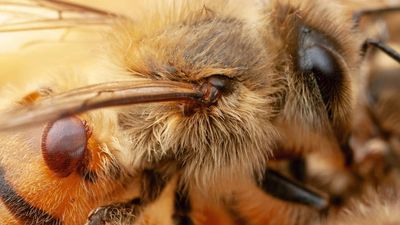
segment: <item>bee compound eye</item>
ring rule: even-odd
[[[83,163],[87,148],[88,134],[85,123],[77,117],[67,117],[48,124],[43,132],[42,141],[42,154],[46,164],[50,170],[54,172],[61,177],[67,177]]]
[[[310,47],[303,50],[303,53],[299,63],[301,71],[305,72],[307,74],[313,74],[314,76],[321,94],[324,102],[327,105],[329,101],[333,98],[338,89],[339,89],[343,79],[343,73],[341,69],[341,66],[336,58],[327,48],[320,45],[317,45]]]

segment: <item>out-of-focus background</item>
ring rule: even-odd
[[[6,24],[17,23],[22,24],[18,27],[27,29],[20,31],[14,31],[0,30],[0,85],[5,85],[9,84],[15,86],[39,79],[43,76],[51,72],[61,65],[72,65],[76,66],[80,64],[84,65],[87,60],[91,58],[93,48],[101,48],[98,42],[103,39],[102,30],[107,28],[104,26],[79,26],[79,22],[74,28],[64,29],[52,29],[54,22],[48,22],[50,29],[29,30],[33,25],[29,22],[39,20],[52,20],[57,19],[57,11],[48,9],[44,7],[35,6],[35,1],[24,0],[4,1],[0,0],[0,28]],[[70,2],[94,7],[112,13],[129,16],[130,12],[134,12],[132,4],[127,0],[101,1],[103,0],[71,0]],[[80,16],[78,12],[74,16]],[[46,21],[41,24],[46,25]]]

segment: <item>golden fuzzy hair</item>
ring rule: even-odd
[[[183,116],[180,107],[174,103],[161,105],[157,104],[127,108],[120,113],[119,122],[124,132],[128,134],[133,144],[127,152],[132,161],[131,165],[141,165],[168,157],[175,158],[184,169],[184,183],[193,183],[205,187],[220,183],[222,178],[234,179],[235,176],[250,176],[263,170],[276,133],[270,122],[275,113],[273,107],[275,99],[273,94],[277,88],[276,76],[271,68],[262,37],[255,29],[256,25],[244,19],[242,15],[229,10],[230,6],[238,7],[238,3],[229,2],[227,9],[221,10],[228,1],[200,2],[190,3],[186,1],[168,1],[164,2],[150,3],[151,9],[142,18],[134,19],[127,23],[121,22],[114,35],[111,49],[117,56],[118,64],[131,73],[130,79],[163,79],[194,83],[200,83],[205,77],[215,74],[222,74],[235,80],[234,90],[227,96],[223,96],[216,106],[201,109],[190,116]]]

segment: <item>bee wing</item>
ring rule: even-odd
[[[90,7],[77,4],[62,0],[13,0],[3,1],[0,1],[0,32],[8,32],[27,31],[38,30],[63,29],[80,26],[105,25],[111,23],[112,19],[119,16],[113,13]]]
[[[2,44],[0,47],[0,53],[13,53],[25,50],[30,51],[32,48],[53,45],[60,47],[65,46],[64,44],[75,45],[85,43],[93,43],[102,40],[101,33],[109,29],[116,18],[124,18],[122,15],[79,4],[72,3],[72,0],[0,0],[0,41]],[[112,6],[110,2],[106,6]]]
[[[192,85],[178,82],[168,81],[147,81],[139,82],[125,81],[105,83],[88,86],[76,89],[57,95],[50,96],[31,105],[18,107],[10,111],[0,114],[0,131],[2,131],[29,126],[42,123],[48,121],[53,121],[60,118],[76,114],[90,110],[107,107],[153,102],[176,101],[200,101],[203,96],[202,92]]]

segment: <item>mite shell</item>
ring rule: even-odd
[[[41,148],[43,157],[47,166],[60,177],[67,177],[75,170],[81,166],[85,158],[87,150],[87,143],[91,133],[85,122],[76,117],[66,117],[50,123],[45,127],[42,138],[42,144]]]

